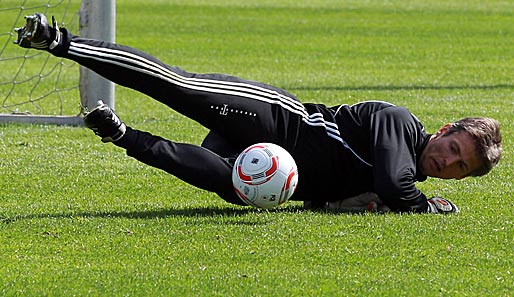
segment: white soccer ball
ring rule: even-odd
[[[298,182],[298,173],[297,166],[293,158],[286,150],[279,146],[271,143],[258,143],[247,148],[236,159],[232,174],[232,181],[237,195],[248,205],[260,208],[272,208],[287,202],[294,192]]]

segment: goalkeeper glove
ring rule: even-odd
[[[18,34],[18,38],[13,42],[24,48],[33,48],[43,50],[52,50],[62,43],[62,32],[60,32],[55,20],[52,16],[52,27],[48,22],[46,16],[40,13],[36,13],[36,14],[25,17],[26,21],[26,25],[23,27],[14,29]]]
[[[427,212],[432,213],[440,214],[459,213],[459,208],[453,203],[446,199],[439,197],[434,197],[432,198],[427,200],[428,204],[428,207]]]
[[[348,198],[343,199],[338,201],[328,202],[324,209],[344,212],[354,212],[358,213],[365,212],[390,212],[390,208],[383,204],[380,198],[374,193],[367,192],[356,196]]]

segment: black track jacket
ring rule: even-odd
[[[395,211],[410,211],[425,212],[428,206],[425,195],[415,187],[415,182],[426,180],[426,176],[422,175],[417,165],[422,151],[426,146],[431,135],[426,133],[423,126],[417,118],[405,108],[393,105],[387,102],[367,101],[351,105],[342,105],[334,108],[334,118],[338,126],[346,151],[342,162],[352,162],[352,167],[341,163],[341,167],[351,171],[344,174],[350,178],[342,183],[360,193],[368,191],[376,193],[386,205]]]

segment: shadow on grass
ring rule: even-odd
[[[227,206],[228,207],[199,207],[176,209],[162,209],[143,211],[101,211],[81,212],[59,213],[44,213],[20,215],[9,217],[0,217],[0,223],[7,224],[22,220],[33,219],[56,218],[68,219],[75,218],[117,218],[140,219],[148,219],[174,217],[212,217],[238,218],[249,214],[262,212],[279,213],[296,213],[304,210],[301,206],[292,206],[281,208],[266,210],[249,207],[243,208]],[[242,220],[240,224],[246,224]]]
[[[336,91],[381,91],[404,90],[450,90],[473,89],[479,90],[502,89],[514,88],[514,85],[510,84],[497,84],[493,85],[449,85],[445,86],[425,85],[403,85],[398,86],[392,85],[363,86],[314,86],[316,87],[307,86],[291,87],[286,89],[292,91],[296,90],[309,91],[317,91],[321,90]]]

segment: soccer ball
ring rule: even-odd
[[[232,180],[234,188],[238,196],[248,205],[260,208],[272,208],[287,202],[294,192],[298,182],[298,173],[297,166],[293,158],[286,150],[279,146],[271,143],[258,143],[247,148],[237,157],[232,173]]]

